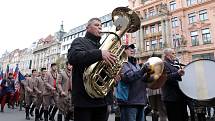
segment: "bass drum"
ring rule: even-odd
[[[185,66],[184,71],[185,69],[185,74],[186,75],[182,76],[182,80],[183,81],[179,82],[179,86],[183,93],[189,97],[200,101],[205,101],[209,100],[214,99],[215,95],[215,62],[214,60],[204,59],[200,59],[192,62]]]

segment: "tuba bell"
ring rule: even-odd
[[[138,16],[135,12],[130,9],[126,7],[117,7],[119,8],[115,8],[112,12],[112,17],[113,23],[115,26],[111,29],[114,29],[114,32],[102,32],[105,33],[110,33],[110,37],[109,35],[104,41],[100,48],[102,50],[108,50],[117,56],[117,59],[115,64],[111,67],[104,61],[100,61],[93,64],[86,68],[84,72],[83,77],[85,89],[89,96],[93,98],[102,98],[107,95],[107,94],[112,88],[114,84],[114,77],[120,73],[122,63],[128,58],[124,55],[124,47],[121,43],[120,39],[126,32],[128,33],[132,33],[136,31],[140,28],[140,20]]]
[[[164,69],[164,63],[162,59],[158,57],[150,57],[145,64],[149,64],[149,66],[150,72],[148,72],[149,76],[147,83],[147,87],[151,89],[158,89],[162,87],[166,81],[167,79],[167,75],[165,70]]]

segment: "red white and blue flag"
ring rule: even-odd
[[[13,78],[16,80],[18,76],[19,71],[18,64],[16,64],[16,66],[15,70],[13,74]]]

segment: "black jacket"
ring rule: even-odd
[[[178,73],[177,71],[180,69],[173,65],[176,65],[171,60],[165,59],[164,63],[165,67],[165,70],[167,74],[167,80],[163,87],[162,88],[162,96],[164,101],[183,101],[185,99],[185,95],[183,93],[180,89],[179,86],[178,81],[182,81],[181,77]]]
[[[101,61],[102,59],[102,54],[100,48],[99,50],[100,44],[99,45],[100,37],[97,37],[89,33],[86,33],[85,37],[81,37],[77,38],[73,41],[69,50],[68,51],[68,56],[67,54],[68,62],[73,65],[72,83],[72,96],[74,105],[78,107],[94,107],[103,106],[107,105],[106,100],[105,98],[91,98],[87,93],[85,90],[85,88],[83,82],[83,76],[84,70],[92,64],[98,61]]]

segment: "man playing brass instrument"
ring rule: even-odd
[[[106,63],[110,64],[114,64],[116,60],[116,56],[107,50],[101,50],[99,49],[100,45],[101,33],[102,26],[101,21],[99,18],[93,18],[88,21],[86,29],[87,29],[87,31],[85,37],[80,37],[75,39],[71,45],[70,49],[68,50],[68,54],[67,56],[69,64],[73,65],[72,84],[72,98],[74,105],[74,120],[77,121],[107,121],[107,105],[106,96],[103,98],[93,98],[88,95],[85,89],[83,80],[83,76],[84,70],[92,64],[99,61],[104,60]]]
[[[145,121],[145,119],[144,108],[147,103],[146,91],[147,83],[146,85],[147,78],[143,75],[147,75],[145,74],[150,71],[150,70],[147,64],[144,64],[143,68],[141,69],[135,57],[134,58],[135,52],[135,48],[134,44],[130,44],[132,45],[126,45],[125,50],[125,52],[128,57],[128,62],[123,63],[123,64],[121,72],[121,78],[122,78],[119,82],[117,86],[117,91],[116,95],[117,99],[120,109],[120,120],[123,121]]]

